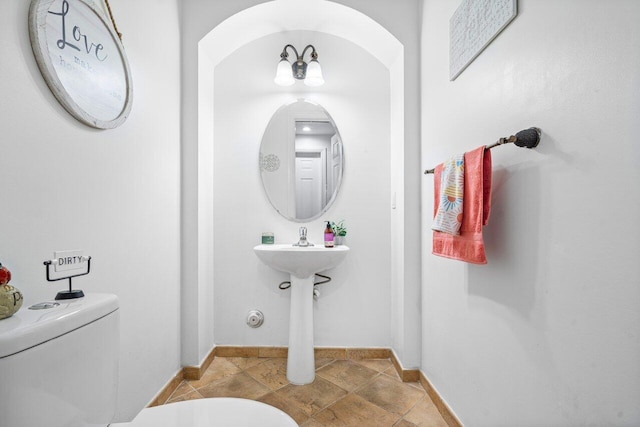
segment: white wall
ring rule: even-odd
[[[391,204],[396,207],[391,211],[392,243],[392,292],[390,302],[392,306],[392,347],[404,369],[417,368],[420,362],[421,342],[420,268],[421,254],[420,231],[421,227],[420,208],[420,190],[421,180],[420,163],[420,84],[419,80],[420,54],[419,43],[421,2],[416,0],[391,1],[385,0],[343,0],[344,4],[365,13],[393,34],[403,45],[402,67],[395,65],[390,68],[391,94],[392,151],[390,159],[391,165]]]
[[[423,345],[422,368],[466,426],[640,425],[640,346],[638,330],[640,323],[640,227],[636,219],[640,216],[638,120],[640,116],[640,29],[640,3],[636,1],[519,1],[519,15],[493,43],[453,82],[448,81],[448,22],[460,1],[427,0],[424,5],[422,44],[422,161],[427,169],[452,154],[468,150],[531,126],[542,127],[543,137],[539,147],[530,151],[509,145],[492,150],[494,165],[491,219],[484,229],[488,266],[473,266],[431,255],[432,175],[423,179]]]
[[[0,259],[13,273],[13,282],[25,295],[24,311],[32,303],[52,299],[65,282],[46,283],[43,261],[52,257],[55,250],[82,249],[93,257],[91,275],[75,279],[74,286],[89,292],[105,292],[119,295],[121,310],[120,390],[118,420],[132,418],[179,368],[179,172],[179,72],[180,50],[176,0],[145,0],[132,2],[112,2],[112,8],[121,32],[133,75],[133,108],[127,121],[115,130],[101,131],[82,125],[65,111],[47,87],[38,69],[30,47],[27,21],[29,2],[5,2],[0,17],[0,126],[1,130],[0,179],[2,199],[0,214]]]
[[[389,199],[389,72],[382,64],[362,49],[344,39],[316,32],[295,31],[263,37],[236,50],[215,68],[214,149],[215,261],[215,336],[217,345],[288,345],[288,335],[290,291],[280,291],[276,285],[289,277],[262,264],[251,249],[260,242],[262,231],[274,231],[276,243],[292,243],[297,241],[299,226],[308,226],[310,242],[322,245],[325,220],[345,219],[349,229],[347,238],[351,251],[341,266],[327,272],[334,281],[321,287],[321,297],[315,305],[315,346],[386,347],[390,346],[390,255]],[[335,121],[344,143],[345,170],[339,195],[327,213],[311,223],[294,223],[279,215],[272,207],[263,191],[258,160],[262,136],[272,116],[281,106],[299,98],[306,98],[323,106]],[[289,42],[299,49],[310,43],[317,47],[326,82],[321,88],[309,88],[301,82],[286,88],[275,85],[273,79],[281,48]],[[245,324],[247,312],[255,307],[265,313],[265,323],[260,329],[251,329]],[[367,71],[360,74],[351,71],[359,67]],[[287,166],[283,158],[281,167]]]

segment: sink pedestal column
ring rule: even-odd
[[[315,377],[313,312],[313,292],[315,273],[324,271],[335,267],[341,263],[350,249],[343,245],[332,248],[326,248],[322,246],[314,246],[302,247],[289,244],[265,244],[254,247],[254,252],[264,263],[273,268],[290,274],[291,292],[289,327],[289,342],[287,366],[287,378],[291,383],[301,385],[308,384],[314,381]]]
[[[313,293],[314,275],[303,279],[290,275],[291,290],[289,340],[287,366],[287,378],[292,384],[301,385],[312,383],[315,378],[315,369],[313,332]]]

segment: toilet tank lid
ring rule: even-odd
[[[0,320],[0,359],[20,352],[63,335],[116,311],[119,307],[117,295],[107,294],[86,294],[83,298],[55,301],[60,304],[52,308],[41,310],[32,310],[27,307],[23,307],[11,317]]]

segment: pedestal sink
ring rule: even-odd
[[[287,368],[287,378],[291,383],[301,385],[314,382],[315,374],[313,332],[313,292],[314,274],[334,267],[342,262],[349,250],[347,246],[337,246],[333,248],[326,248],[322,246],[315,246],[301,247],[288,244],[279,244],[275,245],[259,245],[253,248],[256,255],[267,265],[273,268],[290,274],[291,290],[289,337]]]

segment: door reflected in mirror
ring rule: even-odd
[[[276,210],[287,219],[298,222],[306,222],[317,218],[327,211],[337,196],[342,178],[344,160],[341,137],[333,120],[324,108],[307,100],[298,100],[277,110],[271,119],[264,134],[260,149],[260,163],[262,183],[269,201]]]

